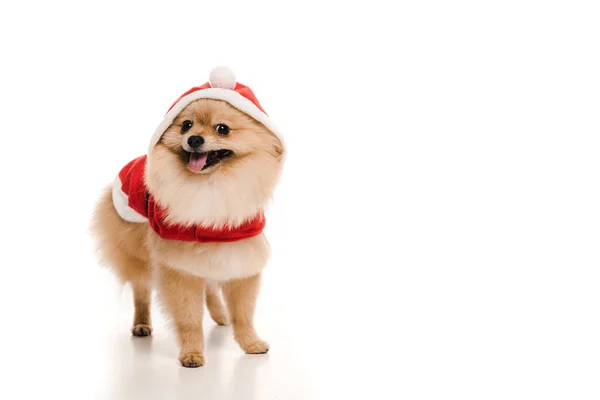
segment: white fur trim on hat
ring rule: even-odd
[[[192,102],[199,99],[205,98],[225,101],[242,112],[252,117],[262,124],[278,137],[285,149],[285,143],[277,127],[267,115],[262,111],[251,101],[234,90],[226,89],[218,87],[212,87],[205,89],[198,90],[189,94],[176,103],[170,111],[166,115],[155,131],[151,139],[148,152],[150,154],[152,150],[168,127],[172,124],[177,115],[188,105]],[[216,80],[220,83],[219,79],[224,76],[220,74],[225,70],[217,68],[219,78]],[[236,79],[231,71],[227,69],[232,75],[234,80]],[[211,74],[211,79],[213,78],[213,74]]]

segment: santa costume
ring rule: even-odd
[[[113,203],[119,215],[126,221],[140,223],[148,222],[153,230],[163,239],[199,242],[231,242],[255,236],[263,231],[266,221],[263,213],[259,212],[255,217],[236,227],[206,227],[201,225],[183,226],[169,224],[165,222],[167,211],[157,203],[144,182],[144,176],[147,163],[147,154],[130,161],[119,173],[113,184],[112,193]],[[197,87],[193,87],[178,98],[171,106],[152,136],[148,150],[148,155],[180,112],[193,101],[200,99],[212,99],[225,101],[235,108],[261,123],[279,138],[283,145],[283,140],[277,128],[266,113],[249,87],[237,82],[235,76],[231,70],[225,67],[216,67],[210,74],[209,82]]]

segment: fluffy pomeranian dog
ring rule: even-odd
[[[152,332],[150,308],[152,290],[156,289],[178,335],[180,350],[179,360],[184,367],[198,367],[204,364],[204,337],[202,325],[205,302],[211,317],[219,325],[232,324],[235,339],[243,351],[250,354],[266,353],[270,347],[255,331],[253,320],[261,274],[269,258],[269,245],[263,231],[265,223],[264,210],[274,191],[282,170],[284,155],[284,143],[275,126],[266,114],[249,88],[236,82],[233,74],[228,68],[220,67],[212,71],[209,82],[186,92],[172,106],[152,138],[147,154],[130,162],[122,169],[112,185],[104,191],[95,209],[92,227],[103,259],[123,282],[131,283],[135,310],[132,331],[134,336],[148,336]]]

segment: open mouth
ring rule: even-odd
[[[188,167],[191,172],[197,173],[206,170],[219,163],[223,160],[230,157],[234,154],[231,150],[224,149],[218,150],[206,152],[195,152],[191,153],[186,151],[188,158]]]

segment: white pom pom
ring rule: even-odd
[[[236,85],[236,79],[235,75],[232,70],[227,67],[220,66],[213,69],[210,74],[209,80],[211,87],[216,88],[230,89],[234,89]]]

